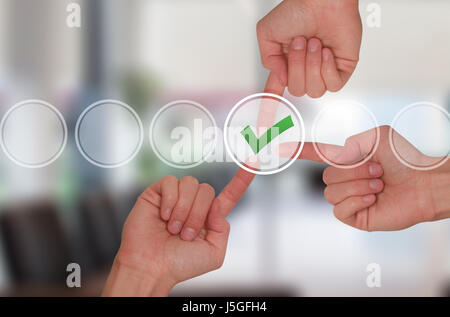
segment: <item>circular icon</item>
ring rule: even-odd
[[[235,163],[247,171],[259,175],[268,175],[280,172],[288,168],[299,156],[303,148],[305,133],[303,120],[298,111],[288,100],[275,94],[265,93],[259,93],[244,98],[235,105],[227,116],[224,128],[224,142],[228,153]]]
[[[213,152],[215,148],[217,136],[217,128],[215,120],[211,113],[203,106],[197,102],[186,100],[177,100],[165,105],[157,112],[152,121],[149,130],[149,138],[151,146],[153,150],[161,161],[171,167],[182,169],[192,168],[197,166],[204,162]]]
[[[450,115],[445,109],[433,103],[427,102],[418,102],[409,105],[404,108],[394,117],[389,134],[389,140],[391,148],[397,159],[403,164],[411,169],[420,170],[429,170],[434,169],[442,165],[449,159],[450,147]]]
[[[88,106],[82,113],[77,121],[75,129],[75,138],[78,149],[85,159],[94,165],[104,168],[114,168],[122,166],[130,162],[138,154],[143,142],[143,127],[140,119],[137,113],[128,105],[122,102],[115,100],[102,100]]]
[[[1,135],[0,140],[1,146],[6,156],[19,166],[30,168],[39,168],[47,166],[55,161],[62,153],[65,147],[67,140],[67,127],[64,119],[60,112],[53,106],[45,101],[37,100],[26,100],[15,105],[7,111],[2,120],[0,126]]]
[[[314,121],[311,133],[314,147],[316,152],[323,161],[338,168],[347,169],[353,168],[361,165],[368,161],[374,154],[378,146],[380,139],[380,133],[378,124],[376,119],[372,112],[366,107],[358,102],[350,101],[339,101],[328,105],[321,110]]]

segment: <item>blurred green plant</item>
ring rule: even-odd
[[[156,106],[153,101],[156,100],[157,93],[161,88],[161,82],[157,80],[158,77],[150,71],[136,71],[124,73],[121,82],[121,87],[123,87],[123,95],[126,102],[134,108],[141,118],[147,118],[149,113],[151,112],[151,108]],[[144,145],[141,150],[140,154],[137,158],[138,179],[136,181],[143,186],[148,185],[150,180],[155,180],[161,173],[160,169],[161,163],[153,152],[148,144],[148,127],[144,126]]]
[[[63,159],[58,167],[58,171],[59,175],[57,179],[59,181],[56,185],[56,192],[59,203],[63,206],[62,210],[70,210],[66,207],[74,206],[76,204],[79,194],[81,190],[80,184],[81,184],[80,174],[76,172],[75,163],[73,159],[77,153],[74,153],[71,148],[66,148],[67,153],[64,155]]]

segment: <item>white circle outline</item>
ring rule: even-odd
[[[141,120],[139,116],[133,108],[127,104],[118,100],[112,99],[103,99],[92,104],[87,107],[80,115],[77,120],[75,130],[75,139],[78,150],[87,161],[96,166],[103,168],[116,168],[128,164],[137,154],[140,150],[142,146],[144,137],[144,133],[143,126]],[[104,164],[97,162],[89,157],[85,152],[81,146],[79,138],[79,132],[80,126],[87,112],[96,107],[100,105],[106,103],[110,103],[118,105],[123,107],[130,111],[135,118],[138,123],[140,135],[138,145],[130,157],[123,161],[115,164]]]
[[[333,102],[322,109],[316,117],[314,121],[311,129],[311,133],[313,146],[317,154],[323,161],[332,166],[343,169],[348,169],[355,168],[362,165],[371,159],[374,154],[378,148],[380,140],[380,128],[377,121],[375,116],[366,106],[361,103],[355,101],[349,100],[341,100]],[[324,156],[319,149],[316,143],[316,130],[320,117],[330,108],[336,105],[342,103],[349,103],[357,106],[361,108],[369,114],[375,124],[376,134],[376,140],[374,145],[371,151],[363,160],[351,165],[347,165],[337,164],[333,162]]]
[[[64,118],[58,109],[49,103],[45,101],[36,99],[27,99],[29,100],[22,101],[16,104],[7,111],[3,117],[0,126],[0,144],[5,155],[12,161],[16,164],[22,167],[27,168],[40,168],[45,167],[51,164],[59,158],[64,150],[66,146],[67,142],[67,126]],[[56,114],[60,121],[63,127],[63,141],[57,153],[50,159],[40,164],[29,164],[18,161],[13,155],[9,153],[3,139],[3,132],[4,126],[9,116],[13,111],[22,106],[28,104],[34,104],[32,103],[42,105],[47,107]]]
[[[257,93],[246,97],[241,100],[233,106],[228,115],[225,122],[224,127],[224,141],[226,149],[228,153],[233,160],[238,166],[251,173],[259,175],[270,175],[278,173],[286,169],[296,161],[300,155],[303,149],[305,138],[305,128],[303,119],[298,111],[292,103],[283,97],[275,94],[269,93]],[[277,99],[286,104],[294,113],[300,121],[302,136],[301,144],[294,156],[291,157],[291,161],[282,167],[271,171],[256,171],[249,168],[237,160],[229,145],[228,140],[228,126],[231,120],[232,115],[236,112],[239,107],[251,99],[258,98],[261,97],[269,97]]]
[[[208,157],[212,154],[216,146],[217,140],[217,133],[214,133],[214,141],[213,145],[210,150],[207,154],[202,156],[202,159],[194,163],[187,165],[180,165],[167,160],[167,159],[160,154],[156,145],[153,140],[153,130],[155,125],[158,118],[164,111],[173,106],[180,104],[187,104],[195,107],[202,111],[206,115],[213,125],[214,129],[217,129],[217,125],[215,120],[213,116],[208,109],[207,110],[204,106],[197,102],[189,100],[177,100],[169,103],[160,108],[155,115],[150,125],[149,130],[149,138],[150,144],[154,152],[161,161],[167,165],[174,168],[181,169],[187,169],[196,167],[205,162]]]
[[[401,109],[395,116],[390,126],[389,135],[389,142],[391,149],[395,156],[399,161],[399,162],[408,167],[415,170],[424,171],[431,170],[437,168],[441,166],[447,162],[450,156],[447,153],[446,158],[441,159],[438,163],[428,166],[421,167],[413,165],[405,160],[400,155],[397,151],[393,143],[393,133],[395,125],[400,118],[404,113],[412,108],[425,105],[436,109],[441,111],[446,115],[448,120],[450,121],[450,115],[448,111],[442,107],[436,104],[430,102],[424,101],[416,102],[408,105]]]

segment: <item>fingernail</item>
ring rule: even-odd
[[[184,228],[181,234],[181,238],[184,240],[189,240],[189,241],[194,239],[196,235],[196,231],[194,229],[190,228]]]
[[[370,165],[369,166],[369,174],[372,176],[377,176],[381,174],[382,172],[382,167],[377,164],[372,164]]]
[[[182,225],[183,224],[179,221],[174,221],[169,224],[169,232],[171,232],[173,234],[178,234],[180,232]]]
[[[380,187],[379,180],[375,179],[374,180],[370,180],[369,183],[369,187],[374,190],[380,189],[378,188]]]
[[[171,210],[172,209],[168,208],[163,211],[162,212],[161,217],[162,215],[162,219],[166,221],[169,220],[171,214]]]
[[[313,39],[308,42],[308,48],[310,52],[314,52],[317,51],[320,45],[320,44],[319,40],[315,39]]]
[[[304,38],[297,38],[293,40],[292,45],[294,50],[301,50],[305,49],[305,42],[306,42]]]
[[[366,202],[371,202],[373,199],[373,195],[367,195],[363,197],[363,201]]]

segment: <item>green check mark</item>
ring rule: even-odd
[[[275,138],[287,130],[294,126],[291,115],[289,115],[274,125],[270,128],[258,139],[255,134],[252,130],[248,124],[241,132],[241,134],[245,139],[251,148],[254,153],[257,154],[269,143]]]

